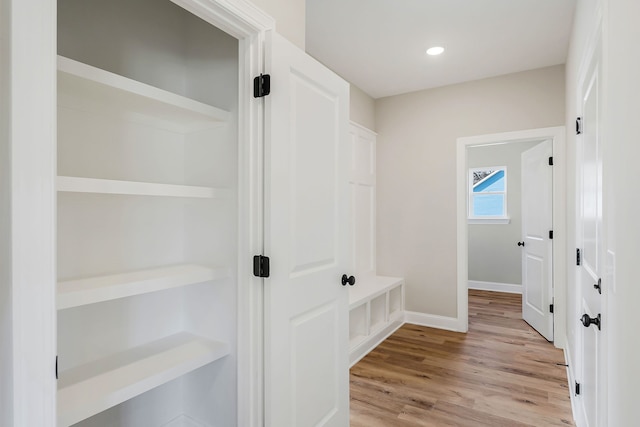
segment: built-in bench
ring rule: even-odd
[[[349,330],[350,366],[352,366],[399,328],[404,322],[404,278],[377,276],[360,277],[354,286],[349,289]]]
[[[352,157],[351,161],[350,180],[352,207],[351,229],[353,272],[357,282],[349,290],[349,337],[350,365],[352,366],[391,334],[404,323],[404,278],[377,276],[376,271],[376,217],[375,213],[376,177],[376,133],[353,122],[350,128]]]

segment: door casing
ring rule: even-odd
[[[558,348],[564,348],[566,333],[566,234],[566,183],[565,172],[566,166],[565,126],[553,127],[457,138],[457,216],[457,330],[465,333],[468,329],[468,249],[467,196],[467,149],[471,147],[492,144],[550,139],[553,141],[554,174],[553,185],[553,218],[554,230],[553,271],[554,291],[553,295],[555,311],[555,336],[554,345]]]

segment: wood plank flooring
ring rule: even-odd
[[[523,426],[574,426],[562,350],[555,348],[521,319],[521,295],[469,290],[469,332],[464,334],[406,324],[352,368],[350,373],[351,409],[351,427],[466,426],[516,427]]]

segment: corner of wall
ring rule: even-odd
[[[305,0],[249,0],[256,6],[275,19],[278,33],[303,50],[305,50],[305,45],[306,11]]]
[[[352,83],[350,83],[350,120],[375,132],[376,127],[375,100],[361,89]]]

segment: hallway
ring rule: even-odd
[[[351,413],[351,427],[436,426],[509,426],[574,426],[562,351],[550,344],[521,319],[521,295],[469,290],[469,332],[465,334],[406,324],[354,366],[350,371]]]

